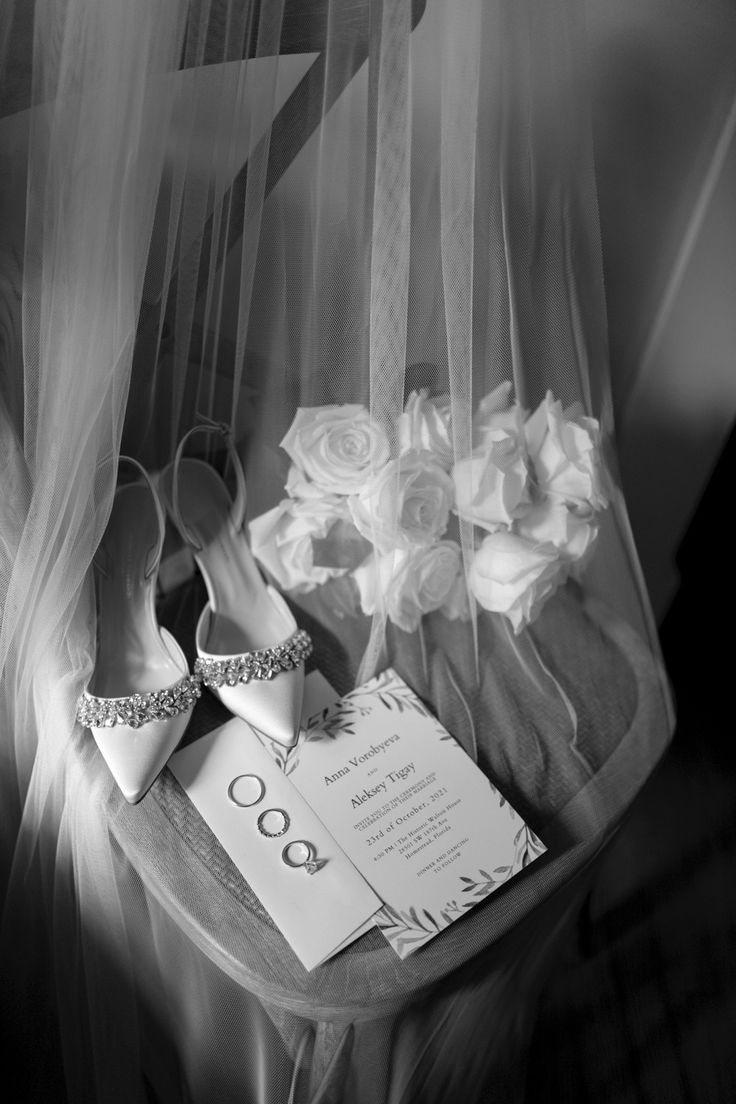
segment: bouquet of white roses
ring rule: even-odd
[[[284,590],[302,594],[341,576],[351,580],[362,612],[371,615],[382,602],[389,620],[405,631],[415,631],[424,613],[438,610],[451,619],[470,617],[470,594],[482,608],[505,615],[517,632],[534,618],[556,587],[585,562],[597,537],[600,512],[607,506],[598,421],[585,415],[578,403],[564,411],[550,392],[530,416],[511,399],[511,384],[506,381],[479,402],[473,420],[472,454],[455,461],[449,397],[431,398],[426,390],[411,393],[396,426],[393,449],[384,428],[372,420],[365,406],[353,404],[300,408],[281,445],[291,460],[283,501],[249,525],[254,554]],[[465,522],[473,534],[472,558],[465,575],[457,522]]]

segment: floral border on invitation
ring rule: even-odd
[[[398,955],[402,958],[428,941],[522,870],[532,861],[547,850],[528,825],[522,823],[514,838],[515,854],[513,864],[498,867],[491,874],[480,868],[476,875],[459,875],[459,897],[448,900],[437,916],[422,908],[412,907],[398,911],[386,903],[375,915],[376,924]],[[514,810],[508,807],[513,819],[520,819]],[[507,804],[502,797],[501,804]]]
[[[274,746],[272,752],[274,759],[286,775],[290,775],[298,766],[302,749],[309,742],[335,738],[339,735],[355,735],[354,720],[371,714],[372,707],[371,703],[377,696],[386,710],[402,712],[410,710],[420,715],[432,724],[440,740],[448,741],[462,751],[461,747],[415,693],[392,668],[387,668],[382,673],[307,719],[302,736],[296,745],[289,749],[280,749]]]

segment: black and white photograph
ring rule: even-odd
[[[0,0],[0,1091],[7,1104],[727,1104],[736,1102],[736,779],[732,506],[736,474],[736,5],[728,0]]]

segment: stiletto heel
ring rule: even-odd
[[[186,658],[173,637],[157,623],[155,608],[156,579],[163,544],[165,519],[158,497],[145,470],[132,458],[121,456],[119,462],[133,465],[145,481],[117,486],[107,528],[93,561],[96,575],[98,640],[95,668],[88,686],[78,701],[77,719],[91,731],[110,770],[127,801],[134,804],[144,796],[181,739],[200,691],[197,679],[189,674]]]
[[[180,441],[173,464],[162,473],[161,482],[167,509],[184,541],[190,546],[207,588],[208,600],[196,627],[197,660],[194,669],[208,688],[234,713],[265,735],[291,747],[298,737],[304,682],[304,662],[313,649],[308,633],[299,629],[285,601],[275,589],[265,583],[252,556],[244,528],[246,492],[243,470],[228,427],[215,422],[193,427]],[[184,447],[194,433],[219,433],[224,437],[237,482],[237,494],[233,501],[221,477],[207,462],[183,456]]]

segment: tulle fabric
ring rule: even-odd
[[[39,0],[3,8],[0,38],[6,96],[13,109],[1,119],[3,346],[0,434],[4,494],[0,503],[2,859],[8,875],[1,950],[17,1038],[42,1057],[58,1030],[64,1078],[71,1100],[318,1100],[427,1100],[503,1086],[520,997],[532,996],[593,858],[667,744],[672,713],[649,608],[617,482],[581,4],[513,0],[338,2],[187,0]],[[361,403],[397,453],[397,422],[412,390],[449,395],[454,465],[470,457],[477,403],[504,382],[527,414],[551,396],[599,423],[607,499],[594,554],[522,632],[476,603],[467,583],[478,534],[467,519],[455,523],[467,617],[429,611],[411,632],[397,625],[381,589],[369,616],[343,578],[290,596],[319,643],[316,662],[341,691],[393,663],[557,851],[551,872],[484,908],[483,919],[461,931],[445,966],[440,946],[423,983],[421,965],[405,967],[414,982],[375,1004],[388,982],[369,954],[360,959],[362,1009],[350,999],[351,963],[307,977],[266,927],[247,937],[258,906],[226,897],[180,843],[169,779],[137,809],[125,809],[89,734],[74,723],[75,703],[94,663],[94,604],[89,568],[109,513],[120,450],[159,472],[199,414],[230,424],[247,472],[251,520],[283,500],[289,462],[280,444],[299,408]],[[480,965],[472,978],[460,968],[464,959]],[[446,985],[430,1004],[425,989]]]

